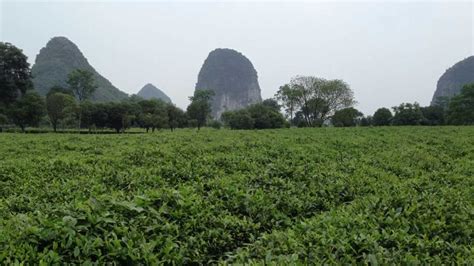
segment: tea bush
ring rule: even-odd
[[[474,127],[384,127],[378,128],[323,128],[250,131],[215,130],[160,132],[152,134],[114,135],[35,134],[0,134],[0,261],[5,264],[17,263],[34,264],[92,263],[143,264],[275,263],[334,264],[346,263],[395,264],[419,263],[428,264],[454,263],[459,264],[474,264],[473,230],[474,226]]]

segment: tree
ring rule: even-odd
[[[438,106],[440,107],[446,112],[449,107],[450,99],[450,97],[446,96],[441,96],[436,98],[433,104],[433,106]]]
[[[240,109],[242,110],[232,111],[227,111],[223,113],[222,112],[221,118],[224,123],[232,129],[253,129],[255,121],[254,121],[247,109]]]
[[[74,93],[80,102],[82,102],[90,98],[96,89],[97,87],[95,84],[94,76],[92,72],[82,69],[74,69],[68,76],[67,82],[71,89]]]
[[[373,116],[373,124],[376,126],[386,126],[390,125],[393,116],[391,112],[388,108],[381,108],[377,109]]]
[[[414,104],[408,103],[403,103],[396,107],[393,107],[394,113],[395,113],[393,117],[393,124],[396,125],[420,125],[423,121],[423,115],[421,110],[419,104],[415,102]]]
[[[336,111],[335,114],[332,116],[331,121],[332,119],[332,124],[337,127],[349,127],[356,126],[360,120],[363,115],[361,112],[356,109],[352,107],[348,107],[350,108],[346,108]]]
[[[443,107],[438,105],[433,105],[435,106],[420,107],[421,111],[424,118],[422,122],[423,125],[431,125],[429,126],[443,125],[445,122],[445,111]]]
[[[318,98],[322,99],[327,103],[329,110],[328,115],[332,115],[338,110],[345,108],[352,107],[356,102],[354,99],[353,93],[348,84],[341,80],[323,80],[321,86],[317,92]]]
[[[275,98],[280,102],[281,102],[284,107],[286,112],[289,117],[290,122],[293,121],[293,116],[296,111],[298,102],[298,100],[296,92],[289,84],[284,84],[286,85],[281,86],[275,95]]]
[[[168,103],[166,107],[167,114],[168,120],[168,126],[172,132],[175,128],[184,127],[186,126],[187,121],[184,111],[174,105],[170,103]]]
[[[69,89],[61,87],[62,86],[54,86],[52,87],[51,87],[46,96],[47,97],[48,97],[53,94],[58,93],[60,93],[72,96],[73,97],[75,96],[73,91]]]
[[[55,93],[49,95],[46,99],[46,103],[47,113],[51,123],[53,127],[54,132],[56,132],[58,124],[70,114],[70,112],[75,112],[76,106],[75,99],[70,95],[62,93]]]
[[[4,131],[3,130],[2,126],[8,123],[8,119],[7,116],[1,113],[0,114],[0,133]]]
[[[89,101],[85,101],[80,103],[79,104],[80,114],[79,123],[81,128],[86,128],[90,130],[91,132],[92,128],[96,123],[95,115],[98,107],[99,107],[99,104],[93,104],[93,103]]]
[[[275,110],[274,105],[267,105],[264,103],[260,103],[251,105],[246,108],[234,111],[228,111],[223,113],[221,117],[222,121],[228,126],[232,129],[260,129],[277,128],[281,128],[287,126],[287,122],[283,116],[279,111]]]
[[[128,106],[129,107],[126,103],[122,103],[112,102],[104,105],[105,108],[107,113],[107,127],[114,129],[117,133],[123,132],[123,131],[129,127],[131,118]]]
[[[301,128],[303,127],[307,127],[309,126],[302,111],[297,111],[294,116],[293,121],[292,119],[291,124],[296,126],[297,127]]]
[[[12,122],[21,128],[22,132],[25,132],[25,126],[38,126],[41,119],[45,113],[45,104],[43,98],[33,91],[29,91],[23,95],[20,99],[13,103],[10,109],[10,118]]]
[[[290,114],[290,121],[301,123],[302,122],[306,123],[306,126],[320,126],[338,110],[353,106],[355,103],[352,91],[344,81],[340,80],[327,80],[310,76],[297,76],[292,79],[288,85],[281,86],[275,97],[286,107],[286,111]],[[296,120],[292,119],[294,111],[299,116]]]
[[[273,107],[266,105],[263,103],[259,103],[248,106],[247,109],[254,122],[253,128],[258,129],[281,128],[285,127],[285,119],[282,114]]]
[[[205,124],[211,113],[211,106],[210,102],[213,96],[214,96],[214,92],[210,90],[196,90],[193,96],[189,97],[191,102],[187,109],[187,113],[190,119],[195,120],[198,130]]]
[[[312,98],[308,100],[307,100],[305,105],[301,108],[301,110],[306,122],[307,122],[308,126],[320,126],[324,123],[325,119],[326,116],[329,111],[329,106],[326,101],[320,98]]]
[[[220,129],[222,127],[222,123],[218,120],[212,120],[208,122],[208,126],[215,129]]]
[[[281,107],[278,102],[277,100],[273,99],[269,98],[271,99],[266,99],[263,101],[262,102],[263,105],[270,108],[276,112],[280,112]]]
[[[448,118],[448,122],[452,124],[463,125],[474,125],[474,84],[468,84],[463,87],[460,94],[455,96],[451,98],[449,105],[447,116]]]
[[[9,43],[0,42],[0,104],[8,105],[15,101],[28,90],[33,88],[31,78],[31,72],[27,58],[20,49]]]
[[[369,116],[362,117],[360,120],[360,126],[365,127],[373,125],[373,117],[369,115]]]
[[[168,126],[168,115],[167,104],[161,100],[155,99],[149,100],[143,100],[138,103],[141,108],[141,112],[140,112],[138,120],[138,124],[148,132],[151,127],[153,133],[157,128],[164,128]]]

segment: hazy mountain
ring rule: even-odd
[[[212,90],[216,93],[212,102],[212,117],[219,118],[222,113],[227,110],[236,110],[261,101],[261,93],[258,81],[257,73],[249,59],[237,51],[230,49],[216,49],[209,54],[200,71],[198,76],[198,80],[195,89]]]
[[[160,99],[166,102],[171,102],[171,99],[162,91],[156,87],[152,84],[148,83],[137,93],[137,95],[145,99]]]
[[[46,47],[42,48],[36,58],[35,63],[32,68],[33,82],[36,90],[42,95],[46,95],[49,90],[52,86],[58,85],[63,87],[67,87],[66,79],[69,73],[75,69],[85,69],[94,73],[96,84],[98,87],[90,100],[103,102],[108,101],[116,101],[127,98],[129,96],[111,84],[112,83],[99,74],[88,62],[88,61],[76,45],[65,37],[54,37],[47,43]]]
[[[474,56],[471,56],[457,63],[446,71],[440,78],[438,81],[436,90],[433,97],[431,104],[434,104],[438,97],[451,97],[459,93],[464,84],[474,83]]]

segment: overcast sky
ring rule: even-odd
[[[235,1],[217,2],[147,1],[143,2],[125,1],[114,3],[103,1],[92,1],[68,3],[64,1],[42,2],[8,1],[0,0],[0,40],[13,43],[24,51],[32,65],[40,49],[54,36],[66,36],[78,46],[96,70],[111,81],[115,86],[128,93],[136,93],[145,83],[152,83],[169,95],[174,103],[183,108],[189,103],[187,97],[193,93],[199,70],[210,51],[219,47],[231,48],[241,52],[250,59],[258,73],[263,98],[272,97],[278,88],[296,75],[312,75],[329,79],[342,79],[350,85],[358,102],[357,108],[366,114],[372,114],[379,106],[391,107],[403,102],[418,102],[423,105],[428,105],[435,89],[438,78],[453,64],[473,54],[473,6],[472,2],[343,2],[243,2]]]

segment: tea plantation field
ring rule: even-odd
[[[0,134],[0,264],[23,263],[27,264],[84,263],[149,264],[170,263],[179,264],[278,263],[329,264],[352,263],[390,264],[421,263],[474,264],[474,127],[389,127],[385,128],[348,128],[290,129],[255,131],[205,130],[199,132],[188,130],[148,134],[92,135],[62,134]]]

